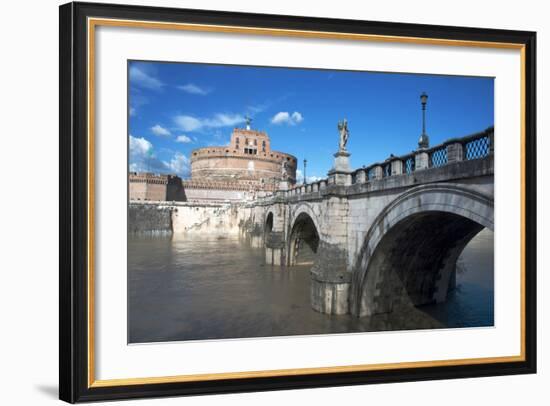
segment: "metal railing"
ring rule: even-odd
[[[429,167],[440,167],[446,165],[448,162],[447,152],[447,148],[446,146],[442,146],[442,147],[435,149],[431,150],[429,153]]]

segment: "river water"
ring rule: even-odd
[[[135,343],[254,337],[339,333],[369,331],[492,326],[494,317],[493,292],[493,233],[484,229],[467,246],[458,261],[457,288],[450,292],[446,303],[404,309],[390,314],[359,318],[348,315],[337,316],[318,313],[311,309],[309,297],[310,279],[308,266],[281,268],[263,264],[264,250],[251,248],[237,238],[195,237],[128,237],[128,342]]]

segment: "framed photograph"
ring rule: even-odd
[[[299,388],[529,373],[536,372],[536,251],[535,32],[531,32],[85,3],[68,3],[60,8],[60,398],[68,402]]]

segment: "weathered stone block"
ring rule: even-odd
[[[415,171],[421,170],[429,168],[429,156],[428,152],[420,151],[415,154]]]
[[[391,172],[392,176],[395,175],[399,175],[403,174],[403,163],[402,161],[398,159],[395,159],[391,161]]]
[[[337,283],[325,282],[312,279],[311,288],[311,304],[313,309],[321,313],[336,315],[346,314],[349,313],[349,297],[350,283]]]
[[[367,178],[365,170],[361,169],[357,171],[356,178],[356,183],[365,183],[367,179],[365,178]]]
[[[373,170],[372,172],[373,178],[374,180],[378,180],[383,178],[383,169],[381,165],[377,165]]]
[[[135,204],[130,204],[128,210],[128,233],[133,234],[172,234],[172,209],[169,207],[162,207],[158,205],[137,203]]]
[[[447,153],[447,157],[448,163],[453,163],[458,162],[463,160],[463,146],[461,143],[458,142],[447,145],[446,149]]]

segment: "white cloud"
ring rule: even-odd
[[[164,85],[159,79],[141,69],[136,66],[131,66],[129,70],[129,75],[130,83],[148,89],[157,90],[161,89]]]
[[[211,93],[211,89],[204,88],[199,86],[192,83],[188,83],[188,84],[181,86],[177,86],[177,88],[186,92],[190,94],[199,95],[203,95],[203,96],[208,94]]]
[[[200,120],[194,117],[185,115],[175,116],[174,120],[177,126],[181,129],[185,131],[194,131],[201,128],[203,126]]]
[[[264,111],[268,108],[269,104],[269,103],[266,102],[266,103],[251,105],[249,105],[246,107],[246,111],[250,114],[255,114],[260,113]]]
[[[308,176],[307,178],[307,182],[310,183],[316,182],[321,180],[324,178],[322,177],[317,176],[313,175],[315,176]]]
[[[279,124],[287,122],[290,120],[290,116],[288,112],[278,112],[271,120],[271,122],[274,124]]]
[[[323,179],[323,177],[321,177],[314,175],[310,175],[312,176],[307,176],[307,183],[311,183],[316,182]],[[304,178],[302,170],[298,169],[296,171],[296,179],[297,183],[302,183]]]
[[[140,158],[138,157],[144,156],[150,151],[151,151],[153,147],[151,143],[143,137],[138,138],[131,135],[129,137],[129,146],[130,160],[133,157]]]
[[[176,152],[175,154],[169,162],[164,162],[165,165],[170,172],[171,173],[176,174],[182,177],[186,177],[190,171],[189,164],[189,160],[186,156],[179,152]]]
[[[181,135],[177,136],[175,141],[179,143],[190,143],[192,142],[191,138],[185,135]]]
[[[190,168],[189,159],[183,154],[179,152],[175,152],[171,158],[167,161],[160,160],[156,155],[152,143],[143,137],[136,137],[129,135],[129,170],[133,172],[149,172],[169,174],[175,174],[182,177],[188,176],[190,172]]]
[[[213,116],[208,118],[199,118],[188,115],[181,115],[174,117],[174,121],[180,130],[189,132],[233,126],[244,122],[245,120],[243,116],[239,114],[234,114],[218,113]]]
[[[292,121],[297,124],[303,121],[303,117],[301,113],[297,112],[293,112],[291,116]]]
[[[301,123],[304,119],[301,113],[295,111],[291,114],[288,112],[279,112],[272,117],[271,122],[272,123],[277,125],[281,124],[294,125]]]
[[[130,100],[129,115],[132,116],[137,116],[138,114],[138,110],[143,106],[149,103],[149,98],[141,94],[139,94],[139,91],[132,90],[131,94],[130,95]]]
[[[154,125],[156,126],[151,127],[151,131],[154,132],[152,133],[158,136],[170,136],[171,134],[169,130],[165,128],[158,124]]]

